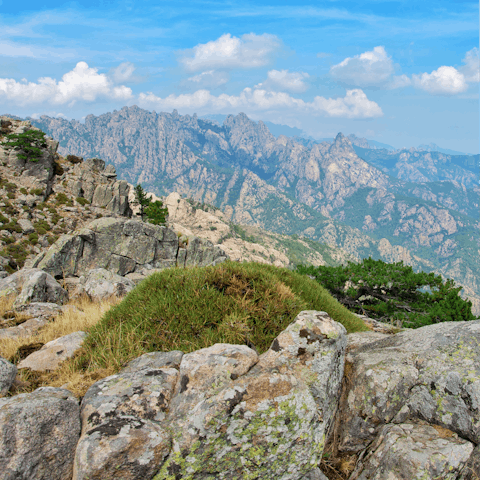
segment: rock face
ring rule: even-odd
[[[80,431],[79,407],[77,399],[67,390],[47,387],[37,389],[34,393],[18,395],[10,398],[0,399],[0,473],[2,480],[25,480],[29,479],[42,480],[63,480],[71,478],[73,466],[74,454]]]
[[[10,389],[16,376],[17,372],[17,367],[0,356],[0,397],[6,394]]]
[[[135,287],[134,282],[128,279],[105,269],[99,268],[101,269],[94,269],[89,271],[82,289],[92,300],[97,301],[114,296],[120,297],[124,296]]]
[[[185,249],[179,249],[178,238],[174,231],[167,228],[144,223],[140,221],[117,218],[103,218],[91,222],[88,227],[61,237],[44,255],[36,259],[34,265],[56,277],[87,275],[90,270],[96,268],[103,268],[121,276],[146,269],[171,267],[176,265],[183,266],[197,265],[201,266],[214,265],[223,261],[227,258],[222,250],[208,242],[193,239]]]
[[[332,420],[342,376],[346,341],[345,329],[322,312],[302,312],[296,319],[273,343],[271,348],[261,356],[246,346],[219,344],[182,356],[181,352],[147,354],[131,363],[123,372],[95,383],[82,400],[82,435],[77,448],[74,479],[96,478],[100,471],[103,479],[116,478],[134,479],[149,478],[154,474],[156,480],[175,478],[197,478],[240,479],[248,475],[261,479],[300,479],[316,467],[322,454],[326,431]]]

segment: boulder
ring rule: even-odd
[[[68,299],[68,294],[52,276],[37,268],[26,268],[18,271],[7,277],[0,280],[0,296],[17,295],[14,305],[15,307],[32,302],[63,303]]]
[[[87,392],[82,401],[81,409],[82,427],[82,435],[76,450],[73,480],[86,480],[91,478],[114,479],[137,479],[152,478],[170,451],[170,436],[165,426],[160,423],[165,417],[179,375],[178,366],[182,357],[182,352],[172,352],[164,353],[156,352],[142,356],[130,363],[124,371],[95,383]]]
[[[26,368],[35,371],[53,371],[65,360],[72,357],[81,346],[87,334],[84,332],[78,331],[56,339],[47,343],[40,349],[31,354],[20,362],[17,366],[19,369]]]
[[[161,269],[175,266],[212,265],[224,261],[227,257],[221,249],[210,244],[205,244],[200,241],[192,241],[191,253],[190,258],[188,253],[177,259],[179,249],[178,237],[174,231],[164,226],[158,226],[135,220],[130,220],[123,218],[101,218],[92,222],[85,228],[76,231],[70,235],[64,235],[43,255],[39,255],[33,265],[57,277],[86,275],[90,269],[103,268],[121,276],[151,268]]]
[[[270,349],[258,358],[255,352],[244,346],[219,344],[184,356],[180,365],[180,378],[165,421],[172,428],[172,451],[154,480],[173,478],[196,478],[237,479],[248,478],[267,479],[278,478],[283,480],[298,479],[311,472],[319,463],[322,455],[326,431],[332,420],[342,379],[346,341],[346,333],[344,327],[330,319],[324,312],[304,311],[299,314],[294,322],[274,340]]]
[[[88,272],[83,289],[90,298],[97,301],[108,298],[112,296],[123,297],[135,287],[135,283],[129,279],[121,276],[102,268],[91,270]]]
[[[27,394],[22,394],[8,398],[0,399],[0,475],[3,480],[33,479],[38,480],[63,480],[70,479],[72,475],[75,449],[80,433],[79,405],[77,400],[69,391],[57,388],[44,387]]]
[[[45,302],[49,303],[62,304],[68,301],[68,292],[49,274],[41,270],[33,269],[28,269],[28,276],[24,282],[20,293],[15,300],[14,307],[34,302]]]
[[[11,387],[15,379],[17,372],[17,367],[5,359],[0,356],[0,397],[7,394]]]
[[[343,452],[360,452],[376,437],[383,426],[389,423],[417,423],[423,421],[441,426],[476,444],[480,443],[480,364],[478,360],[480,353],[480,321],[446,322],[406,331],[361,346],[351,351],[347,357],[349,376],[355,382],[349,382],[342,401],[341,425],[337,433],[339,440],[339,450]]]
[[[22,230],[23,233],[26,234],[34,232],[35,230],[32,223],[27,219],[19,219],[17,222],[20,226]]]

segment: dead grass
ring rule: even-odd
[[[7,296],[1,296],[0,299],[0,317],[3,317],[4,314],[12,309],[13,304],[15,299],[15,295],[11,295]]]
[[[70,301],[64,312],[56,317],[36,334],[31,336],[18,339],[0,339],[0,356],[14,361],[18,350],[33,345],[40,345],[77,331],[85,331],[99,322],[103,315],[113,306],[119,303],[119,299],[114,297],[100,302],[93,302],[86,297]],[[63,386],[78,396],[83,396],[87,389],[97,380],[113,373],[115,368],[105,368],[84,374],[74,370],[70,362],[66,362],[54,372],[39,373],[21,369],[18,374],[16,386],[13,390],[14,394],[29,392],[40,386],[51,386],[58,387]],[[0,297],[0,314],[7,312],[12,308],[13,298],[7,301]]]

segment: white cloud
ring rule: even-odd
[[[376,46],[372,51],[368,51],[353,57],[348,57],[338,64],[331,67],[330,73],[333,78],[345,84],[366,87],[378,87],[390,89],[403,87],[410,84],[410,80],[406,75],[394,76],[395,70],[392,58],[388,56],[383,46]]]
[[[412,75],[412,78],[414,86],[427,92],[436,95],[454,95],[465,91],[468,87],[464,75],[455,68],[450,66],[442,66],[430,73],[425,73],[418,75]]]
[[[475,47],[467,52],[463,61],[465,65],[458,70],[464,75],[466,82],[472,83],[480,81],[480,63],[479,48]]]
[[[252,33],[243,35],[240,39],[229,34],[225,34],[218,38],[217,40],[195,46],[193,49],[183,52],[185,55],[179,60],[188,71],[193,72],[212,69],[253,68],[264,66],[269,63],[272,55],[280,48],[281,42],[275,35],[266,34],[258,35]]]
[[[229,80],[229,76],[227,72],[217,71],[213,70],[209,70],[188,78],[188,79],[182,82],[182,85],[197,88],[216,88],[227,83]]]
[[[9,56],[16,57],[20,56],[27,57],[34,57],[36,56],[32,50],[30,46],[17,45],[13,43],[6,43],[2,42],[0,45],[0,56]]]
[[[123,83],[132,80],[133,74],[135,70],[135,65],[130,62],[123,62],[111,71],[110,76],[116,84]]]
[[[157,96],[152,93],[140,93],[139,102],[142,107],[164,110],[178,109],[201,113],[202,111],[231,113],[243,111],[254,111],[270,112],[287,111],[291,113],[309,114],[354,119],[379,117],[384,114],[377,103],[369,100],[361,89],[347,90],[345,97],[333,99],[316,96],[311,103],[295,98],[284,92],[274,92],[261,89],[246,88],[238,95],[222,94],[214,97],[208,90],[199,90],[191,94],[173,95],[163,98]]]
[[[305,92],[308,88],[304,81],[306,79],[310,76],[304,72],[290,72],[287,70],[270,70],[267,74],[267,80],[255,86],[255,88],[261,88],[271,90],[281,89],[297,93]]]
[[[91,68],[84,62],[79,62],[73,70],[63,75],[62,80],[58,82],[54,79],[49,77],[39,78],[37,83],[24,81],[17,82],[13,79],[0,78],[0,97],[17,103],[22,106],[47,102],[53,104],[67,104],[71,106],[76,102],[80,100],[91,102],[103,97],[113,99],[126,100],[132,97],[132,92],[130,88],[123,86],[114,86],[112,81],[104,74],[98,74],[96,68]]]

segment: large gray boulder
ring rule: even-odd
[[[178,259],[179,245],[178,238],[175,232],[167,227],[154,225],[135,220],[130,220],[123,218],[101,218],[90,223],[88,227],[79,230],[70,235],[63,235],[45,254],[40,256],[35,260],[34,265],[56,277],[85,275],[94,268],[103,268],[121,276],[134,272],[141,272],[145,269],[196,265],[200,266],[213,265],[227,259],[226,254],[219,248],[204,242],[192,242],[192,246],[182,257]]]
[[[49,274],[37,268],[26,268],[18,271],[7,277],[0,280],[0,296],[16,295],[14,307],[34,302],[41,302],[61,304],[65,303],[68,299],[68,294],[55,279]]]
[[[72,475],[75,449],[80,433],[79,405],[77,400],[68,390],[48,387],[44,387],[27,394],[22,394],[9,398],[0,399],[0,479],[5,480],[63,480],[70,479]]]
[[[0,356],[0,397],[8,393],[15,379],[17,372],[17,367],[5,359]]]

